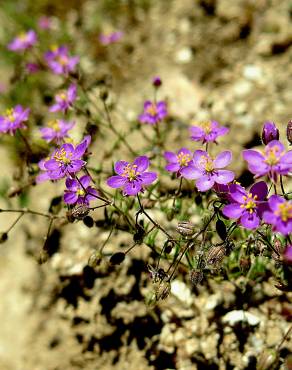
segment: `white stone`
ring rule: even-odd
[[[176,53],[175,60],[179,63],[185,64],[190,62],[192,58],[192,52],[190,48],[186,47],[181,49]]]
[[[247,79],[252,81],[256,81],[260,80],[263,76],[263,72],[261,68],[259,66],[253,65],[246,65],[243,70],[243,76]]]
[[[193,299],[192,294],[190,290],[186,284],[181,281],[177,280],[174,280],[171,284],[171,293],[179,300],[189,306],[193,303]]]
[[[254,326],[259,324],[260,323],[260,319],[256,316],[246,311],[240,310],[234,310],[229,312],[224,316],[222,321],[225,323],[227,323],[232,326],[239,322],[248,322],[249,325]]]

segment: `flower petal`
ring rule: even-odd
[[[143,172],[148,168],[149,164],[149,160],[147,156],[139,156],[134,160],[133,165],[136,165],[137,167],[137,172]]]
[[[236,203],[232,203],[232,204],[227,205],[223,208],[222,212],[224,216],[229,217],[227,218],[237,219],[241,216],[243,212],[243,208],[240,207],[240,204]]]
[[[157,173],[153,172],[144,172],[146,173],[142,173],[139,177],[141,179],[143,187],[145,185],[148,185],[154,182],[157,178]]]
[[[113,188],[117,188],[122,187],[124,186],[127,180],[126,178],[118,175],[119,176],[113,176],[107,179],[107,185]]]
[[[254,229],[258,227],[260,223],[260,220],[256,212],[251,213],[247,212],[244,212],[240,220],[240,221],[242,225],[243,226],[248,229]]]
[[[63,198],[65,203],[69,204],[73,204],[77,202],[78,198],[78,195],[74,192],[68,191],[70,192],[65,191],[64,196]]]
[[[196,186],[198,190],[203,192],[208,190],[212,188],[215,182],[213,177],[211,176],[205,175],[201,177],[196,181]]]
[[[257,196],[257,200],[264,200],[266,197],[268,193],[268,187],[266,183],[267,182],[261,181],[254,184],[253,185],[250,190],[250,194],[251,192],[254,197],[255,195]]]
[[[189,166],[182,168],[180,171],[181,176],[187,179],[193,180],[191,179],[197,179],[201,177],[203,173],[198,169],[193,166]]]
[[[214,161],[214,164],[215,168],[223,168],[230,164],[230,163],[232,159],[232,153],[229,151],[225,151],[219,154],[218,154]]]
[[[125,167],[129,164],[127,161],[122,160],[117,162],[116,162],[114,166],[114,168],[115,172],[119,175],[122,175],[124,172]]]
[[[168,151],[164,153],[164,157],[168,162],[177,163],[178,159],[177,161],[177,156],[174,152],[170,152]]]
[[[127,182],[124,187],[123,192],[126,195],[136,195],[142,188],[142,184],[140,182],[136,181],[130,181],[132,182]]]
[[[235,176],[235,175],[232,171],[226,170],[218,170],[216,175],[214,177],[215,182],[221,184],[225,184],[229,183],[234,180]]]

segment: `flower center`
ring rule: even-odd
[[[214,171],[214,166],[213,161],[212,159],[208,157],[203,155],[200,160],[200,164],[204,169],[206,172],[210,173]]]
[[[281,154],[282,154],[280,148],[276,145],[266,150],[266,156],[265,163],[266,163],[271,166],[278,164],[280,160]]]
[[[60,126],[58,120],[53,120],[49,122],[48,123],[48,127],[52,128],[54,131],[59,132],[60,130]]]
[[[282,221],[286,222],[291,219],[292,219],[292,204],[287,201],[278,205],[278,209],[274,212],[276,216],[280,216],[282,220]]]
[[[84,189],[80,188],[76,191],[76,192],[78,196],[84,196],[86,193]]]
[[[257,205],[256,206],[256,201],[258,197],[259,196],[255,195],[253,197],[252,193],[248,193],[248,195],[243,197],[244,204],[243,204],[239,207],[247,209],[250,212],[248,213],[253,213]]]
[[[54,44],[53,43],[50,47],[50,49],[52,52],[56,52],[58,49],[58,45]]]
[[[14,110],[12,107],[11,109],[7,109],[5,112],[5,115],[7,119],[11,122],[14,122],[15,120]]]
[[[133,165],[129,164],[125,167],[123,174],[122,175],[123,177],[127,177],[129,181],[133,181],[137,179],[138,175],[140,175],[140,172],[137,171],[137,165]]]
[[[152,104],[148,107],[147,106],[146,112],[153,117],[155,117],[157,114],[157,108],[155,104],[154,103],[150,103]]]
[[[71,161],[71,159],[66,156],[67,154],[67,153],[63,147],[54,154],[54,159],[61,164],[69,164]],[[69,154],[70,158],[72,155],[70,152]]]
[[[61,56],[58,56],[57,59],[59,63],[63,66],[66,66],[67,65],[69,61],[67,56],[65,55]]]
[[[208,134],[212,131],[211,122],[204,122],[200,124],[199,123],[199,127],[201,127],[204,131],[207,135]]]
[[[23,32],[18,35],[19,40],[23,42],[27,41],[27,34]]]
[[[187,166],[191,160],[191,156],[189,154],[181,153],[177,155],[177,157],[178,161],[181,166]]]
[[[66,92],[62,92],[58,94],[58,98],[61,100],[66,101],[67,100],[67,96]]]

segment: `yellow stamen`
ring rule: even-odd
[[[181,153],[177,155],[177,157],[178,161],[181,166],[187,166],[188,164],[191,160],[191,156],[189,154]]]
[[[266,158],[264,162],[271,166],[278,164],[282,155],[280,148],[276,145],[272,147],[267,149],[265,153]]]
[[[157,114],[157,108],[155,104],[154,103],[150,103],[152,104],[146,109],[147,113],[153,117],[155,117]]]
[[[66,157],[67,153],[64,148],[59,149],[54,155],[54,159],[58,162],[60,162],[60,166],[62,164],[69,164],[71,162],[71,158]],[[69,157],[73,156],[71,155],[73,154],[69,153]]]
[[[15,121],[14,110],[12,107],[11,109],[7,109],[5,112],[5,115],[10,122],[14,122]]]
[[[255,208],[256,208],[256,201],[258,197],[259,196],[255,195],[253,197],[252,193],[250,193],[246,196],[241,197],[243,198],[244,204],[241,205],[240,208],[244,208],[248,210],[251,215],[253,213]]]
[[[133,165],[129,164],[125,167],[123,174],[122,175],[123,177],[127,177],[130,181],[136,180],[137,176],[140,175],[140,172],[137,171],[137,165]]]
[[[78,196],[83,196],[87,193],[83,190],[85,189],[79,188],[76,193],[77,193]]]
[[[285,202],[278,205],[278,209],[274,212],[276,216],[280,216],[282,220],[282,221],[286,222],[290,219],[292,219],[292,204],[288,203],[290,202]]]
[[[60,129],[59,121],[57,120],[53,120],[48,122],[48,127],[51,127],[54,131],[58,132],[62,129]]]
[[[204,131],[207,135],[208,134],[212,131],[211,124],[211,122],[207,121],[209,122],[204,122],[199,124],[199,128],[200,126]]]

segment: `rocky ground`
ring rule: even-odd
[[[147,248],[136,248],[119,268],[110,267],[105,258],[98,268],[90,268],[87,263],[89,256],[108,236],[110,230],[103,230],[97,227],[89,228],[82,224],[66,225],[61,234],[56,226],[53,243],[57,251],[46,264],[40,265],[36,262],[46,228],[45,221],[31,215],[17,226],[7,242],[0,246],[0,368],[4,370],[146,370],[175,369],[179,370],[212,369],[255,369],[256,362],[265,351],[276,349],[288,329],[292,310],[291,293],[285,293],[275,287],[275,280],[271,277],[261,281],[251,281],[243,275],[231,282],[206,279],[197,288],[192,288],[188,275],[182,272],[172,283],[172,292],[169,298],[150,310],[144,303],[152,287],[147,266],[153,260]],[[154,1],[149,9],[138,8],[126,17],[107,17],[107,23],[116,21],[125,33],[124,41],[106,52],[95,50],[100,61],[98,74],[112,73],[114,81],[113,98],[117,103],[115,122],[122,130],[125,119],[133,119],[140,111],[143,100],[150,95],[150,82],[154,73],[161,76],[164,83],[160,95],[168,100],[173,126],[168,145],[187,142],[188,134],[186,128],[191,121],[213,118],[230,126],[231,134],[220,143],[235,153],[233,168],[240,176],[245,169],[240,157],[240,149],[259,145],[259,130],[264,120],[274,120],[280,128],[283,138],[285,126],[291,117],[292,92],[289,77],[292,73],[292,9],[290,1],[278,0],[243,1],[238,0],[162,1]],[[45,191],[58,195],[58,188],[52,189],[50,184],[44,184],[32,190],[32,208],[45,211],[48,207],[48,200],[42,196]],[[1,147],[1,157],[8,159],[0,162],[1,182],[9,181],[12,163],[5,148]],[[126,234],[120,233],[111,237],[112,242],[107,249],[108,254],[128,245],[130,241]],[[97,6],[94,1],[86,1],[80,9],[86,20]],[[278,354],[284,362],[292,348],[291,339],[284,342]],[[66,7],[65,20],[69,26],[76,18],[77,11]],[[10,225],[15,216],[1,214],[1,231]],[[76,50],[81,53],[83,48],[82,38],[72,26],[72,32],[76,37]],[[82,67],[94,70],[93,60],[83,57]],[[132,136],[133,147],[139,151],[139,143]],[[96,149],[97,154],[91,159],[98,161],[101,152]],[[93,216],[96,221],[101,217],[97,211]],[[0,206],[8,206],[2,198]],[[263,256],[263,264],[271,263]],[[12,200],[11,205],[16,207],[16,201]]]

